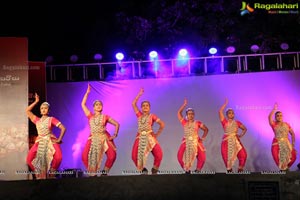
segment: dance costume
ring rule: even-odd
[[[41,118],[35,117],[33,122],[36,126],[38,134],[34,145],[31,147],[27,156],[27,163],[32,171],[36,172],[38,178],[46,178],[47,173],[50,169],[56,171],[59,167],[61,163],[62,159],[62,154],[61,149],[59,144],[52,142],[57,139],[55,135],[52,132],[53,127],[57,127],[62,123],[53,117],[48,117],[43,120]]]
[[[273,139],[272,143],[272,147],[271,149],[273,158],[276,164],[279,168],[281,170],[285,170],[289,168],[295,162],[296,158],[296,151],[292,146],[288,138],[288,135],[291,128],[289,124],[285,122],[279,123],[275,122],[273,123],[272,124],[272,128],[274,132],[275,136]]]
[[[108,115],[101,114],[96,116],[90,113],[87,117],[88,117],[90,129],[91,132],[84,149],[82,155],[82,160],[90,175],[95,175],[100,169],[104,153],[107,155],[107,159],[105,163],[105,167],[110,169],[113,165],[116,159],[116,147],[113,140],[109,140],[110,136],[106,129],[106,125],[110,118]]]
[[[203,126],[202,122],[198,121],[194,121],[190,124],[187,120],[183,119],[181,122],[184,129],[184,136],[182,140],[182,142],[179,148],[177,156],[179,162],[181,166],[185,171],[189,171],[191,168],[196,158],[197,158],[197,165],[196,170],[201,170],[204,164],[206,159],[205,148],[198,134],[199,129]]]
[[[138,131],[132,150],[132,159],[136,166],[139,171],[143,170],[145,168],[147,157],[150,151],[152,153],[154,157],[154,163],[153,165],[157,170],[159,167],[162,159],[163,153],[159,143],[154,135],[154,133],[152,129],[152,126],[154,122],[158,122],[160,120],[156,115],[152,114],[144,115],[140,112],[139,111],[136,115],[138,119]]]
[[[238,121],[234,120],[230,122],[226,119],[222,120],[222,125],[225,133],[224,134],[222,139],[221,148],[221,152],[224,163],[227,169],[227,170],[231,170],[233,166],[236,159],[237,157],[239,161],[239,169],[243,169],[245,165],[247,157],[247,153],[238,136],[238,128],[242,126],[242,123]]]

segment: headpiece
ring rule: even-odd
[[[102,101],[98,100],[95,100],[93,103],[93,105],[94,107],[97,102],[101,103],[101,106],[102,104],[103,106]]]
[[[48,102],[44,102],[40,105],[45,105],[49,107],[50,109],[50,104]]]

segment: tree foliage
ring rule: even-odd
[[[298,14],[288,14],[284,15],[276,14],[269,14],[265,11],[258,11],[242,16],[240,15],[241,1],[237,0],[228,1],[224,0],[214,0],[210,1],[202,0],[177,0],[173,1],[165,0],[153,0],[149,2],[131,0],[127,5],[127,11],[122,10],[116,14],[117,22],[119,29],[118,33],[119,37],[123,38],[124,44],[130,51],[142,51],[152,46],[168,50],[169,54],[179,46],[189,44],[200,51],[207,48],[212,45],[216,45],[224,49],[229,45],[233,45],[237,48],[237,53],[248,53],[251,44],[259,44],[261,52],[273,52],[279,50],[279,43],[284,42],[289,43],[291,48],[298,48],[300,42],[298,37],[300,20]]]

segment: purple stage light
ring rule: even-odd
[[[233,46],[229,46],[228,48],[227,46],[226,52],[230,54],[234,53],[235,51],[235,47]]]
[[[251,49],[251,51],[255,53],[259,50],[259,46],[255,44],[253,45],[252,45],[250,49]]]
[[[78,56],[76,55],[72,55],[71,57],[70,55],[70,60],[72,63],[76,63],[78,60]]]
[[[94,60],[99,61],[102,59],[102,55],[98,53],[94,55]]]
[[[280,46],[282,50],[288,50],[289,49],[289,45],[286,43],[281,43],[281,45]]]
[[[47,56],[46,61],[47,65],[48,64],[52,63],[54,59],[53,56]]]

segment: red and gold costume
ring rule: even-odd
[[[116,157],[116,147],[113,141],[109,139],[110,135],[106,129],[106,125],[110,117],[107,115],[101,114],[96,116],[90,113],[88,117],[90,129],[91,132],[83,151],[82,158],[84,164],[90,174],[97,173],[98,170],[100,170],[101,165],[104,153],[107,155],[107,159],[105,165],[106,168],[111,168],[115,161]]]
[[[206,159],[205,148],[201,140],[198,135],[198,133],[199,129],[204,126],[203,125],[200,121],[194,121],[190,124],[187,120],[183,119],[181,123],[182,123],[184,130],[184,136],[182,140],[182,142],[179,148],[177,156],[179,162],[181,166],[185,171],[189,171],[191,168],[196,158],[197,158],[197,170],[201,170],[204,164]]]
[[[239,161],[239,168],[241,168],[242,169],[245,165],[247,157],[247,153],[238,136],[238,130],[242,125],[242,123],[233,119],[230,123],[227,119],[222,120],[222,125],[225,133],[224,134],[222,139],[221,148],[221,152],[224,163],[227,169],[228,170],[232,169],[233,166],[236,159],[237,157]]]
[[[288,138],[289,130],[290,132],[291,128],[289,124],[285,122],[283,122],[279,123],[275,122],[272,124],[272,128],[274,132],[275,136],[272,142],[272,147],[271,149],[273,158],[280,170],[285,170],[289,168],[295,162],[296,158],[296,151],[292,146]]]
[[[136,113],[138,120],[138,132],[136,136],[132,151],[132,159],[134,162],[138,170],[143,170],[146,164],[147,156],[151,151],[154,157],[154,166],[158,168],[159,168],[162,158],[163,155],[162,150],[156,138],[153,133],[152,126],[154,122],[158,122],[160,120],[156,115],[152,114],[144,115],[140,112]]]
[[[62,154],[61,149],[59,144],[53,142],[53,140],[57,139],[55,135],[51,132],[54,126],[58,127],[61,123],[56,118],[52,117],[47,117],[42,121],[41,118],[35,117],[35,120],[32,122],[36,125],[38,136],[35,141],[35,144],[31,148],[27,156],[27,164],[29,165],[30,169],[36,172],[37,178],[46,178],[47,173],[50,169],[54,171],[58,169],[61,163],[62,159]]]

